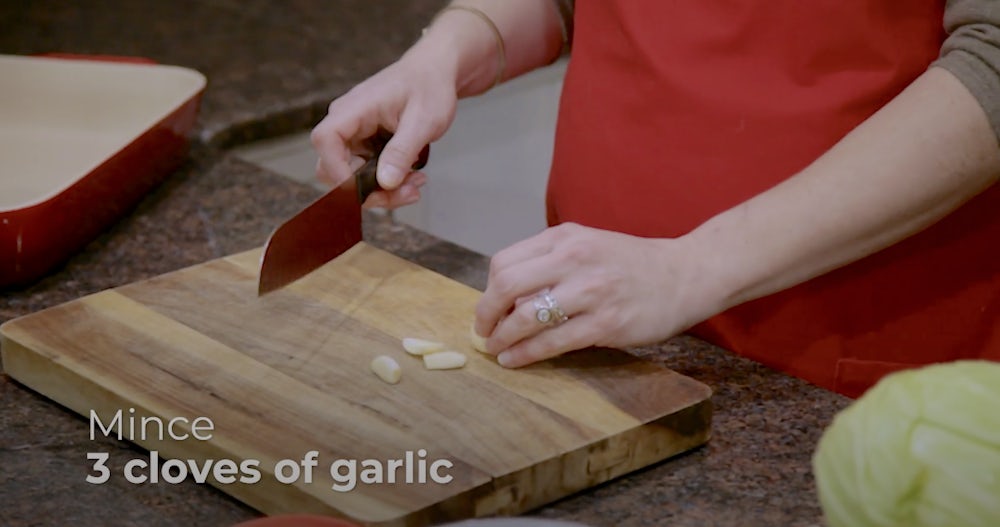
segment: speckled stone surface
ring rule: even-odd
[[[250,0],[6,0],[0,3],[0,54],[31,54],[53,52],[142,56],[161,63],[193,68],[209,75],[210,87],[203,102],[197,137],[212,145],[227,146],[243,143],[249,139],[278,135],[309,126],[324,115],[329,102],[359,81],[396,59],[416,38],[444,0]]]
[[[58,51],[141,55],[202,70],[210,81],[189,161],[132,213],[59,270],[30,288],[0,293],[0,322],[91,293],[261,245],[274,225],[315,197],[317,191],[263,171],[228,154],[222,147],[307,127],[322,114],[328,101],[398,55],[415,36],[441,2],[342,0],[247,1],[243,0],[100,1],[36,0],[29,2],[0,2],[0,54]],[[660,345],[633,351],[706,383],[714,389],[713,439],[703,448],[539,509],[534,515],[600,526],[820,526],[821,522],[809,462],[815,443],[832,417],[848,400],[691,338],[681,337]],[[111,467],[120,469],[125,460],[145,455],[141,449],[111,440],[89,441],[86,421],[0,375],[0,526],[100,525],[105,526],[226,526],[255,517],[256,513],[213,488],[192,483],[133,486],[115,478],[101,487],[87,484],[87,451],[111,451]],[[371,243],[475,287],[485,286],[486,258],[372,214],[366,217],[366,236]]]

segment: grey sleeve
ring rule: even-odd
[[[1000,0],[948,0],[945,7],[944,27],[948,35],[942,47],[940,57],[931,65],[940,67],[955,75],[973,95],[985,111],[995,133],[1000,139]]]

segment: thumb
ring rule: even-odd
[[[404,115],[396,132],[386,145],[379,157],[376,174],[379,185],[384,189],[391,190],[399,187],[409,173],[413,171],[413,166],[417,161],[420,151],[430,142],[432,130],[417,124],[415,119],[406,119]]]

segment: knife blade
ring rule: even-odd
[[[362,205],[369,195],[380,188],[376,178],[376,169],[379,156],[392,134],[381,128],[368,142],[372,153],[370,158],[346,181],[309,205],[274,230],[268,240],[262,253],[258,284],[258,296],[277,290],[295,281],[342,254],[362,240]],[[424,168],[429,156],[429,144],[421,152],[412,169]]]

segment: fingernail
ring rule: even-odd
[[[511,352],[505,351],[500,353],[497,357],[497,362],[502,366],[506,368],[512,367],[511,366],[513,359]]]
[[[377,173],[377,178],[382,187],[388,189],[393,189],[399,186],[406,174],[396,166],[385,164]]]

